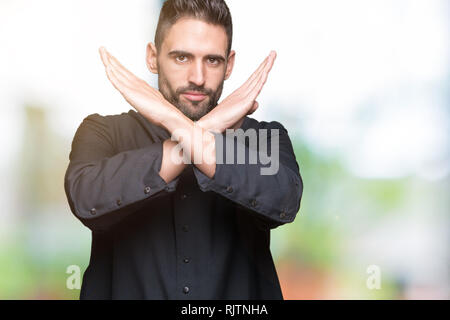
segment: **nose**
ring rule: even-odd
[[[204,67],[202,62],[200,61],[196,61],[195,63],[191,64],[189,72],[189,76],[188,81],[198,86],[202,86],[205,84],[205,80]]]

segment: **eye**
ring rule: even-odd
[[[183,55],[179,55],[181,56],[177,56],[176,59],[178,62],[182,62],[182,63],[187,61],[187,57]]]
[[[208,62],[211,64],[215,65],[219,64],[219,60],[215,58],[208,58]]]

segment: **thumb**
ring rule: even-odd
[[[256,101],[254,101],[254,103],[248,114],[249,115],[253,114],[258,108],[259,107],[259,103]]]

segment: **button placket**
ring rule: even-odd
[[[194,200],[197,189],[192,186],[195,181],[194,174],[190,175],[187,169],[180,180],[180,183],[174,195],[174,204],[173,209],[176,238],[176,279],[179,295],[182,300],[184,295],[193,295],[194,284],[191,282],[194,277],[195,267],[194,261],[196,246],[195,248],[196,239],[192,233],[196,231],[195,220],[197,216],[195,212],[197,205]]]
[[[176,228],[176,245],[177,265],[176,269],[177,275],[177,285],[180,289],[179,294],[183,296],[186,295],[192,295],[192,287],[190,281],[193,277],[192,261],[191,256],[193,252],[193,239],[191,234],[192,230],[191,220],[192,218],[189,213],[193,211],[188,209],[192,206],[189,200],[190,194],[190,190],[183,190],[183,186],[178,190],[179,194],[175,197],[179,200],[175,201],[174,212],[174,216]]]

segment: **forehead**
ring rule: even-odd
[[[180,50],[200,55],[213,54],[221,54],[225,56],[228,45],[228,41],[225,29],[223,26],[210,24],[194,18],[181,18],[168,30],[162,44],[162,52],[166,53],[175,50]]]

